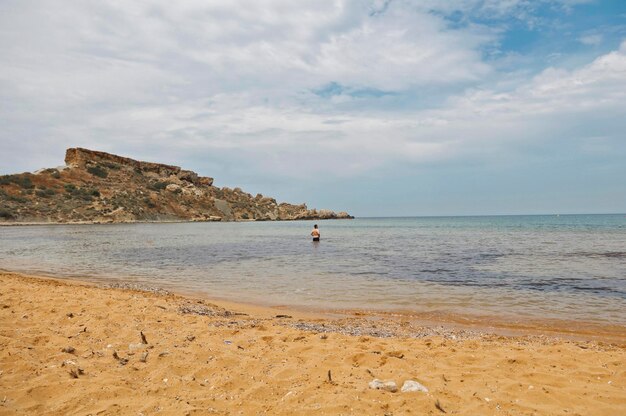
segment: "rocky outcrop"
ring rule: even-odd
[[[211,186],[213,182],[213,178],[205,177],[199,177],[194,171],[184,170],[177,166],[148,162],[138,161],[128,158],[103,152],[90,150],[82,148],[70,148],[66,150],[65,162],[68,167],[85,169],[90,166],[99,165],[108,166],[115,165],[131,167],[139,172],[146,173],[150,172],[155,173],[161,177],[167,177],[174,176],[178,178],[192,183],[196,185],[202,185]]]
[[[192,171],[184,170],[177,166],[140,161],[103,152],[79,148],[67,149],[65,160],[66,168],[43,169],[34,174],[28,173],[0,176],[0,222],[8,223],[15,222],[120,222],[189,220],[194,221],[253,221],[319,219],[343,219],[352,217],[345,212],[336,213],[328,210],[308,209],[305,204],[277,203],[276,199],[259,194],[253,196],[239,188],[221,188],[213,186],[213,178],[200,176]]]

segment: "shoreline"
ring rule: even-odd
[[[13,226],[45,226],[68,225],[76,226],[85,225],[115,225],[122,224],[126,225],[137,224],[168,224],[191,223],[241,223],[264,222],[283,222],[306,221],[320,221],[351,220],[357,218],[353,216],[349,218],[311,218],[289,219],[275,219],[277,220],[253,219],[220,220],[202,219],[185,219],[163,220],[144,220],[122,221],[86,221],[64,222],[10,222],[0,221],[0,226],[12,227]]]
[[[288,304],[277,304],[238,300],[228,297],[213,296],[203,293],[173,289],[122,280],[109,281],[105,278],[87,276],[69,277],[55,275],[22,273],[0,268],[0,275],[13,275],[22,278],[49,280],[61,283],[84,285],[107,289],[135,290],[141,292],[165,293],[190,299],[201,299],[223,308],[237,310],[257,315],[286,314],[298,317],[320,319],[354,319],[364,321],[389,321],[410,323],[416,327],[440,328],[446,332],[462,331],[466,333],[477,333],[511,337],[524,336],[541,336],[578,341],[593,341],[609,343],[626,347],[626,327],[621,325],[586,321],[565,320],[556,318],[545,318],[541,319],[526,317],[517,319],[507,316],[497,316],[482,314],[424,311],[405,309],[383,309],[311,307]]]
[[[0,404],[0,414],[185,414],[190,415],[269,414],[276,415],[335,414],[443,414],[441,409],[450,414],[560,414],[615,415],[626,407],[626,346],[596,341],[580,341],[542,335],[505,336],[468,330],[420,326],[401,316],[321,316],[314,313],[228,303],[175,294],[156,288],[104,287],[89,281],[77,281],[0,272]],[[369,388],[374,379],[395,381],[397,392]],[[417,381],[429,391],[401,392],[400,388],[406,380]]]

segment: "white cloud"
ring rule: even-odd
[[[0,134],[5,154],[0,169],[10,171],[14,163],[37,163],[31,169],[54,164],[48,160],[58,161],[65,146],[81,145],[180,165],[193,157],[219,158],[242,164],[242,169],[292,177],[359,175],[376,168],[401,163],[428,163],[466,157],[477,159],[502,156],[503,146],[546,139],[546,132],[561,137],[567,129],[554,121],[592,119],[598,114],[621,114],[626,97],[625,46],[573,71],[550,67],[531,79],[523,77],[511,85],[498,87],[487,82],[496,69],[482,59],[480,48],[497,39],[497,32],[475,24],[453,29],[433,8],[442,13],[480,9],[480,13],[528,15],[527,1],[420,2],[394,1],[387,5],[335,0],[307,4],[285,1],[225,2],[79,2],[64,10],[51,2],[4,2],[0,7],[0,101],[2,106]],[[346,92],[329,98],[312,93],[333,82],[351,91],[393,92],[409,100],[426,100],[437,89],[438,106],[387,108],[385,103],[394,103],[394,97],[364,99]],[[219,177],[219,172],[201,172]]]
[[[601,44],[603,41],[603,36],[600,34],[588,34],[583,36],[582,36],[578,39],[582,44],[595,46]]]

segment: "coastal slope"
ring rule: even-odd
[[[40,170],[34,173],[28,173],[0,176],[0,223],[42,223],[122,222],[161,221],[218,221],[332,219],[353,218],[345,212],[310,209],[304,204],[279,203],[273,198],[258,194],[254,196],[238,188],[219,187],[213,186],[213,178],[200,176],[195,172],[170,165],[139,161],[112,154],[80,148],[71,148],[66,151],[65,166]]]

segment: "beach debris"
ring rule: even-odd
[[[141,284],[137,283],[123,282],[116,282],[102,285],[103,287],[108,288],[139,291],[144,292],[148,292],[159,295],[164,296],[170,295],[172,293],[162,288]]]
[[[438,398],[435,403],[435,407],[443,413],[447,413],[443,408]]]
[[[387,391],[392,392],[392,393],[397,392],[398,388],[396,383],[392,380],[384,381],[377,379],[375,379],[368,384],[370,389],[383,390]]]
[[[128,362],[129,361],[128,358],[123,358],[118,355],[117,351],[114,351],[113,354],[113,358],[114,358],[122,365],[126,365]]]
[[[232,343],[232,341],[228,340],[224,340],[224,344],[229,345],[233,344]]]
[[[149,354],[148,350],[147,352],[146,350],[144,353],[143,351],[141,358],[140,356],[140,361],[144,363],[148,362],[147,361],[147,358]]]
[[[187,338],[187,341],[191,342],[195,340],[197,338],[193,335],[187,335],[186,340]]]
[[[202,316],[216,316],[216,311],[212,308],[203,305],[195,304],[184,304],[179,307],[178,312],[182,314],[190,314]]]
[[[428,392],[428,389],[417,381],[410,380],[406,380],[403,385],[401,389],[402,392]]]
[[[69,374],[72,378],[77,379],[79,376],[76,370],[72,369],[70,369],[69,372]]]
[[[71,312],[70,312],[65,315],[69,318],[73,318],[74,316],[75,315]]]
[[[367,373],[373,377],[376,378],[376,377],[373,372],[369,369],[366,369]]]
[[[391,351],[386,354],[389,358],[390,357],[401,359],[404,357],[404,353],[403,353],[400,351]]]
[[[328,370],[327,376],[329,384],[330,383],[332,383],[332,379],[331,370]]]
[[[75,366],[77,363],[72,360],[66,360],[62,363],[61,367],[70,366]]]
[[[326,334],[322,334],[321,336],[320,334],[320,339],[324,340],[328,339],[328,335]]]
[[[147,347],[146,344],[140,343],[130,343],[128,347],[129,351],[132,351],[140,349],[144,349]]]
[[[239,345],[237,345],[237,348],[241,350],[244,350],[245,348]]]
[[[449,382],[449,379],[446,378],[445,374],[442,374],[442,378],[444,382]]]
[[[140,331],[140,333],[142,344],[148,344],[146,337],[142,331]]]
[[[292,316],[290,315],[283,314],[279,314],[274,317],[276,318],[292,318]]]
[[[71,346],[68,346],[64,348],[63,347],[62,352],[72,354],[74,354],[76,350],[75,349],[75,348]]]
[[[160,355],[157,356],[161,357],[164,357],[170,354],[169,351],[164,351],[158,354]]]

